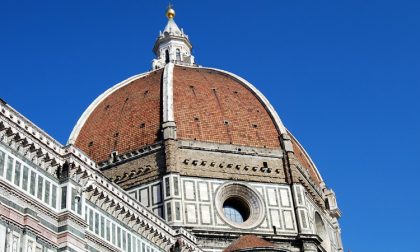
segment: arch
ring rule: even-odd
[[[176,59],[177,61],[181,61],[181,52],[179,48],[177,48],[176,51]]]
[[[327,230],[323,220],[322,219],[321,215],[317,212],[315,212],[315,219],[316,233],[322,240],[321,246],[328,252],[332,250],[330,248],[331,244]]]

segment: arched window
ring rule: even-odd
[[[324,239],[325,237],[326,232],[324,222],[322,220],[321,216],[316,211],[315,216],[316,232],[317,235]]]
[[[169,63],[170,59],[169,58],[169,51],[167,50],[165,50],[165,63]]]
[[[319,213],[317,212],[315,212],[315,217],[316,233],[322,240],[321,246],[328,252],[332,250],[330,248],[331,244],[326,228],[324,223]]]
[[[176,49],[176,59],[177,61],[181,61],[181,54],[180,49]]]

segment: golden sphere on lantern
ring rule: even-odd
[[[166,17],[167,15],[168,19],[170,19],[174,18],[175,14],[175,10],[170,6],[169,5],[166,12]]]

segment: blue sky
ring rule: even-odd
[[[420,1],[299,1],[295,0],[267,1],[214,1],[174,1],[177,23],[189,35],[194,47],[194,54],[199,64],[228,70],[246,78],[264,93],[276,109],[284,123],[305,147],[317,165],[328,186],[335,190],[343,216],[341,222],[345,251],[420,251],[419,236],[420,190],[416,183],[420,173]],[[167,1],[11,1],[0,0],[0,97],[59,141],[65,143],[75,123],[84,110],[95,98],[109,87],[130,76],[149,70],[153,56],[151,50],[157,34],[166,24],[164,13]]]

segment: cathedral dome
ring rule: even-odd
[[[113,86],[98,97],[85,111],[72,131],[69,141],[83,151],[99,164],[107,162],[117,155],[131,155],[160,144],[165,139],[172,139],[232,146],[238,150],[248,148],[249,152],[257,150],[293,151],[298,164],[317,185],[322,184],[322,179],[314,164],[303,148],[284,126],[276,112],[266,98],[250,83],[237,75],[223,70],[198,66],[192,53],[192,46],[187,35],[177,25],[173,19],[174,13],[168,16],[168,22],[163,32],[160,32],[153,48],[156,57],[153,61],[151,71],[131,77]],[[284,146],[281,142],[282,135],[290,138],[290,146]]]
[[[108,160],[112,153],[122,154],[132,152],[160,142],[163,137],[163,130],[165,123],[172,122],[176,125],[176,139],[270,149],[280,149],[280,135],[287,132],[278,115],[264,96],[251,84],[242,78],[226,71],[210,68],[185,66],[169,64],[164,68],[133,76],[115,85],[99,96],[88,108],[81,117],[73,130],[69,142],[74,144],[94,160],[100,162]],[[296,157],[308,172],[314,182],[321,183],[321,178],[315,166],[300,144],[292,136],[291,140]]]
[[[195,252],[214,251],[235,252],[258,251],[319,251],[332,252],[342,251],[338,219],[341,215],[334,192],[326,186],[315,165],[296,138],[286,129],[277,113],[261,92],[245,79],[228,71],[196,65],[188,35],[174,23],[175,12],[170,5],[166,13],[168,23],[158,37],[153,48],[155,54],[150,71],[133,76],[111,87],[96,98],[80,117],[71,134],[67,146],[63,146],[14,110],[0,99],[0,190],[7,192],[11,201],[1,212],[9,213],[4,222],[0,223],[0,247],[6,244],[4,236],[16,245],[23,238],[27,248],[41,247],[48,251],[60,248],[81,248],[76,251],[188,251]],[[66,234],[57,233],[61,226],[47,221],[58,219],[73,223],[74,227]],[[32,210],[34,219],[28,227],[19,227],[26,214],[25,208]],[[47,225],[38,226],[41,220],[35,217],[46,217]],[[26,237],[28,228],[39,233]],[[13,235],[7,232],[13,228]]]
[[[227,72],[210,68],[178,66],[174,65],[172,73],[168,73],[173,80],[171,97],[173,101],[172,110],[177,133],[177,139],[191,140],[243,146],[266,148],[280,148],[279,136],[283,127],[271,106],[261,94],[246,81]],[[102,161],[108,159],[111,153],[115,151],[122,153],[129,152],[160,141],[162,137],[161,126],[165,121],[162,115],[163,107],[163,96],[164,72],[168,69],[160,69],[132,77],[116,85],[98,97],[86,111],[76,126],[71,138],[74,144],[96,161]]]

